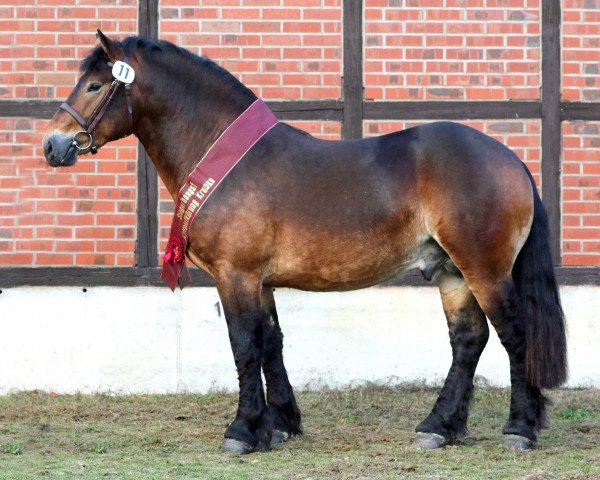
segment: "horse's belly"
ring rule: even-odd
[[[325,277],[314,273],[300,272],[292,272],[275,274],[271,275],[264,280],[264,284],[273,287],[281,287],[312,291],[342,291],[366,288],[386,281],[414,268],[414,267],[392,269],[372,275],[356,276],[352,278],[346,278],[346,276],[330,277],[332,276]]]
[[[315,291],[333,291],[359,289],[378,284],[417,267],[419,262],[419,253],[418,242],[405,249],[400,243],[388,244],[372,244],[360,242],[354,245],[350,242],[340,242],[339,248],[335,248],[336,239],[329,239],[329,245],[317,251],[297,249],[292,253],[281,255],[273,263],[272,268],[264,280],[264,284],[276,287],[285,287]]]

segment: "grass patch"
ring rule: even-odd
[[[4,453],[12,455],[21,455],[23,452],[24,447],[22,443],[16,442],[14,442],[7,445],[4,450]]]
[[[5,480],[30,480],[51,478],[140,480],[169,479],[390,479],[394,478],[526,479],[600,479],[600,392],[596,390],[561,390],[549,392],[554,404],[550,409],[551,429],[541,432],[538,449],[525,453],[506,451],[502,445],[502,426],[508,417],[509,390],[486,388],[476,390],[470,417],[470,435],[460,444],[431,452],[415,451],[410,445],[415,425],[427,415],[436,398],[436,390],[418,387],[406,388],[365,387],[351,390],[306,392],[297,395],[302,409],[305,433],[268,453],[236,457],[220,453],[219,448],[224,430],[236,411],[236,395],[208,395],[54,396],[36,392],[0,397],[0,479]]]
[[[581,420],[587,417],[591,416],[591,412],[581,408],[574,408],[570,406],[566,408],[557,412],[557,416],[562,419],[577,421]]]
[[[90,447],[90,451],[96,453],[100,454],[104,454],[108,452],[110,445],[108,442],[104,441],[97,441],[93,443],[94,444]]]

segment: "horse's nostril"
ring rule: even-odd
[[[52,143],[51,141],[47,141],[47,153],[50,154],[52,152],[53,148]]]

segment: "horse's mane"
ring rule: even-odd
[[[127,54],[132,55],[135,53],[141,52],[146,60],[151,62],[153,54],[157,52],[161,52],[172,55],[177,58],[182,58],[194,66],[197,74],[208,80],[213,79],[218,79],[219,85],[233,87],[234,90],[240,90],[245,93],[249,93],[254,96],[250,89],[245,86],[232,74],[205,56],[199,56],[183,48],[177,46],[165,40],[156,40],[148,38],[136,36],[130,36],[118,42]],[[104,67],[109,60],[107,56],[101,47],[97,45],[81,63],[80,68],[81,73],[91,70],[99,70]]]
[[[217,81],[221,87],[229,85],[233,91],[255,96],[252,91],[240,82],[236,77],[207,57],[198,55],[164,40],[157,40],[136,36],[130,36],[118,42],[127,54],[131,55],[135,52],[141,52],[147,61],[151,61],[153,55],[157,52],[169,53],[184,59],[194,65],[197,75],[204,77],[205,81]],[[80,68],[81,73],[88,71],[98,71],[106,66],[109,60],[102,47],[96,46],[81,63]],[[285,124],[289,127],[305,135],[311,136],[308,132],[291,125]]]

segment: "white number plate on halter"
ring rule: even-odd
[[[116,61],[112,68],[112,74],[114,78],[126,84],[131,84],[135,77],[135,71],[131,66],[124,62],[120,61]]]

